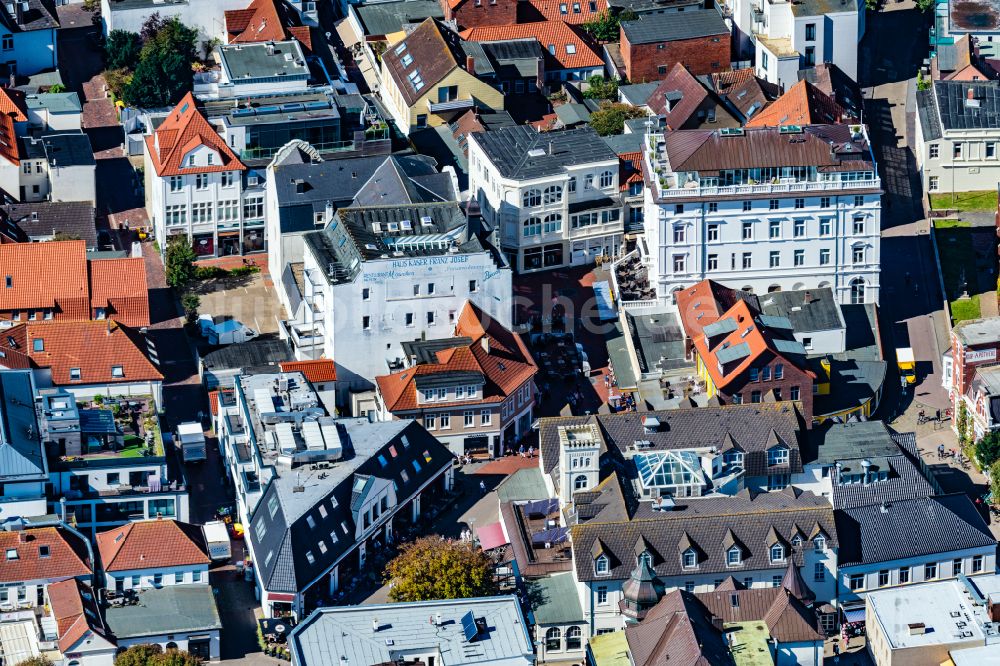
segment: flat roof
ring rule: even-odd
[[[327,666],[333,664],[374,664],[390,662],[408,655],[439,654],[441,666],[486,664],[511,666],[534,663],[533,647],[517,597],[510,595],[480,598],[320,608],[299,624],[288,639],[298,666]],[[462,618],[470,613],[480,626],[479,635],[467,641]],[[442,622],[435,627],[428,623],[440,613]],[[377,619],[378,631],[373,631],[373,624]]]
[[[997,32],[1000,28],[1000,0],[963,0],[956,2],[949,0],[948,5],[949,33],[982,33]]]
[[[956,324],[953,330],[963,344],[975,346],[976,345],[1000,342],[1000,317],[993,317],[989,318],[964,321]]]
[[[962,584],[957,579],[869,592],[867,596],[869,610],[881,627],[887,641],[892,649],[905,649],[966,642],[982,642],[985,636],[981,624],[989,621],[986,607],[974,605]],[[924,633],[911,633],[910,626],[919,623],[924,625]]]
[[[118,639],[177,633],[216,630],[222,627],[212,587],[206,584],[187,585],[170,585],[139,591],[137,604],[118,607],[110,607],[105,611],[108,627]]]
[[[531,594],[535,623],[539,625],[564,625],[583,622],[584,618],[574,577],[572,571],[566,571],[537,579],[531,582],[532,590]]]
[[[771,652],[769,644],[770,634],[766,622],[762,620],[730,623],[724,623],[723,628],[728,637],[732,655],[737,666],[771,666],[774,662],[771,657]]]
[[[597,666],[633,666],[629,654],[629,648],[625,631],[616,631],[592,637],[588,640],[588,650]]]
[[[1000,666],[1000,652],[995,645],[984,645],[956,650],[952,650],[949,654],[954,666]]]
[[[232,83],[239,83],[243,80],[250,80],[268,77],[283,77],[308,78],[310,72],[300,45],[295,39],[289,41],[225,45],[218,47],[222,63]]]

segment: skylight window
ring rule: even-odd
[[[571,55],[576,53],[576,48],[575,44],[566,44],[565,49],[566,49],[566,53]]]
[[[408,74],[408,78],[410,81],[414,81],[416,79],[420,76],[418,70],[414,70]]]
[[[413,58],[411,54],[407,53],[401,59],[401,63],[404,68],[409,67],[413,62]]]
[[[401,54],[405,51],[407,47],[405,42],[402,43],[396,47],[395,52],[396,56]]]

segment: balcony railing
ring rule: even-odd
[[[432,113],[439,113],[448,111],[463,110],[473,108],[474,102],[471,98],[467,99],[462,99],[443,102],[434,102],[428,99],[428,110]]]
[[[832,191],[842,189],[877,189],[881,187],[879,177],[868,180],[846,181],[812,181],[785,183],[773,183],[724,186],[692,187],[677,187],[666,189],[657,186],[657,194],[659,198],[741,195],[761,195],[783,193]]]

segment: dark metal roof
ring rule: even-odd
[[[1000,82],[970,82],[936,81],[934,85],[934,95],[938,114],[943,130],[992,129],[1000,128]],[[968,99],[969,90],[973,91],[973,100]]]
[[[6,7],[7,3],[0,4],[0,19],[7,28],[13,32],[21,32],[55,28],[59,28],[59,21],[54,6],[50,0],[27,0],[28,9],[23,13],[17,9],[17,4],[25,0],[18,0],[18,3],[14,3],[15,10],[14,14],[7,12]]]
[[[429,374],[419,375],[415,378],[416,387],[421,390],[427,388],[449,387],[457,385],[478,385],[486,383],[484,373],[471,371],[457,371],[455,372],[441,372]]]
[[[649,14],[641,14],[637,20],[621,22],[621,29],[630,44],[640,44],[691,39],[716,35],[728,35],[729,31],[723,18],[716,9],[700,9],[691,11]]]
[[[595,162],[617,161],[617,156],[593,129],[588,127],[552,132],[540,133],[527,126],[517,126],[471,135],[471,139],[477,142],[503,177],[518,179],[530,179],[563,173],[565,167]],[[538,150],[541,154],[529,154]]]
[[[831,288],[818,288],[807,290],[774,292],[759,296],[760,309],[765,315],[783,317],[790,321],[796,333],[804,333],[834,330],[846,328],[839,305],[836,301]]]
[[[41,138],[45,156],[51,166],[96,166],[96,162],[89,137],[81,132],[66,132],[46,135]]]
[[[411,204],[453,201],[457,199],[457,194],[452,191],[450,178],[445,174],[437,174],[433,159],[422,155],[406,156],[394,156],[386,158],[357,191],[350,206],[354,207],[397,204]]]
[[[253,340],[228,345],[206,354],[202,357],[202,364],[206,370],[216,371],[233,369],[266,368],[275,371],[279,362],[294,360],[294,356],[287,341],[281,340],[274,336],[261,336]]]
[[[968,496],[964,493],[878,504],[837,511],[836,516],[837,530],[842,544],[837,558],[839,566],[874,564],[975,548],[995,547],[996,541]]]
[[[89,202],[38,202],[36,203],[12,204],[2,206],[3,213],[30,237],[46,237],[56,234],[63,234],[85,241],[88,250],[97,249],[97,233],[95,225],[95,209]]]

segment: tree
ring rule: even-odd
[[[989,469],[990,481],[990,488],[993,504],[1000,504],[1000,459],[992,464]]]
[[[100,12],[101,4],[101,0],[83,0],[82,6],[83,10],[91,13]]]
[[[590,99],[603,99],[612,100],[616,99],[618,91],[618,82],[613,79],[606,79],[602,76],[596,75],[589,78],[588,81],[589,87],[583,93],[583,97]]]
[[[623,132],[625,120],[646,117],[646,112],[641,109],[624,104],[610,102],[602,104],[601,108],[591,114],[589,124],[599,135],[604,136],[619,134]]]
[[[392,581],[392,588],[388,594],[393,601],[416,601],[478,597],[496,595],[497,588],[492,564],[487,555],[471,544],[429,536],[403,545],[400,554],[387,564],[384,575],[386,581]]]
[[[178,53],[165,53],[155,52],[147,56],[142,57],[130,81],[123,91],[122,97],[127,105],[140,107],[158,107],[174,105],[192,87],[193,73],[189,61]]]
[[[626,10],[618,14],[613,13],[609,10],[607,10],[591,21],[584,23],[582,27],[587,32],[595,39],[602,42],[613,42],[618,40],[620,36],[620,22],[625,21],[634,20],[639,17],[632,10]]]
[[[198,319],[200,303],[200,297],[193,293],[185,293],[181,298],[181,304],[185,314],[185,318],[188,323],[194,323]]]
[[[935,7],[936,0],[916,0],[916,8],[921,11],[925,12]]]
[[[139,34],[119,29],[110,32],[107,38],[105,46],[105,61],[109,69],[119,69],[123,68],[134,69],[138,63],[143,44]]]
[[[154,663],[154,659],[162,654],[162,649],[159,645],[153,644],[138,644],[130,647],[115,658],[115,666],[148,666]]]
[[[182,236],[174,236],[169,241],[167,245],[165,263],[166,280],[169,287],[182,288],[195,276],[195,268],[194,263],[196,256],[186,237]]]
[[[143,24],[140,30],[140,36],[143,43],[147,42],[155,36],[162,28],[166,23],[166,21],[159,12],[155,12],[149,15]]]
[[[1000,461],[1000,432],[996,431],[990,431],[982,438],[977,442],[975,449],[976,457],[982,469],[992,468],[995,462]]]
[[[105,70],[102,75],[109,89],[114,97],[119,99],[123,98],[125,91],[131,82],[133,75],[131,71],[122,67],[121,69]]]
[[[193,655],[188,652],[176,649],[170,649],[156,657],[152,662],[152,666],[198,666],[203,662],[200,658]]]
[[[64,84],[59,83],[55,83],[48,88],[45,92],[47,94],[51,94],[62,93],[66,92],[66,88]]]
[[[39,655],[27,659],[18,663],[16,666],[52,666],[52,663],[50,659],[43,655]]]

